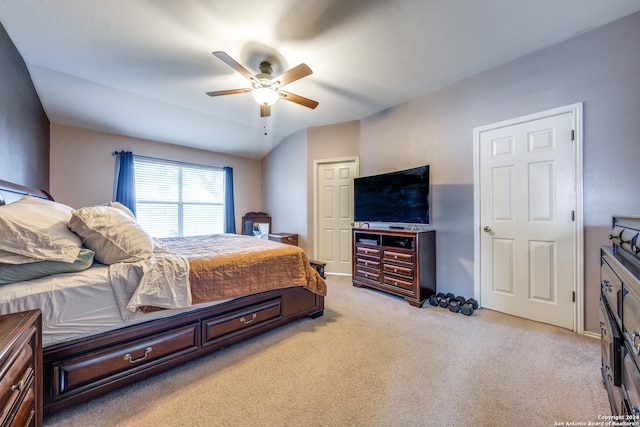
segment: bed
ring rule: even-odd
[[[94,213],[104,211],[127,223],[131,222],[122,206],[108,205],[85,208],[93,215],[79,227],[74,223],[85,209],[74,210],[67,231],[78,235],[81,247],[79,252],[49,238],[50,228],[43,226],[46,241],[37,236],[39,243],[25,254],[11,246],[14,234],[0,221],[0,263],[4,262],[0,274],[0,314],[40,308],[43,312],[43,406],[45,414],[50,414],[179,365],[298,319],[308,317],[315,318],[323,314],[326,284],[300,248],[248,236],[232,235],[199,236],[190,238],[152,239],[150,256],[123,260],[114,248],[94,247],[91,234],[86,234],[83,227],[103,222],[110,227],[102,237],[114,232],[112,216],[106,222]],[[0,208],[7,212],[26,203],[29,209],[39,210],[39,204],[59,206],[47,192],[0,180]],[[23,268],[35,259],[15,260],[27,255],[43,261],[49,246],[55,249],[55,257],[69,249],[72,253],[64,261],[55,259],[50,263],[56,267],[63,263],[67,267],[80,261],[91,264],[71,271],[49,270],[41,277],[23,279]],[[136,240],[136,231],[127,229],[127,240]],[[17,276],[6,277],[5,271],[18,271]],[[50,266],[45,262],[33,262],[34,266]],[[92,252],[93,259],[87,259],[85,252]],[[127,256],[131,256],[133,249],[128,249]]]

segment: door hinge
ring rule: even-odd
[[[571,130],[571,141],[574,141],[575,139],[575,130]]]
[[[572,291],[572,302],[575,302],[576,300],[576,292],[574,291]]]
[[[571,213],[571,221],[575,221],[575,210],[572,210]]]

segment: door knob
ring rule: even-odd
[[[491,230],[491,227],[489,226],[484,226],[483,229],[483,231],[488,232],[492,231]]]

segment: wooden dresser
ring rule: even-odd
[[[610,238],[613,245],[601,247],[601,298],[599,314],[601,337],[601,371],[613,415],[619,416],[630,425],[636,425],[640,415],[640,217],[614,217]]]
[[[40,309],[0,316],[0,426],[41,426],[43,414],[42,407],[42,353],[41,330],[41,314]]]
[[[352,283],[355,287],[370,287],[403,297],[410,305],[421,307],[426,299],[436,293],[435,231],[384,230],[366,229],[353,229]]]

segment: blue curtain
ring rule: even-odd
[[[134,157],[133,152],[124,151],[115,152],[116,156],[116,168],[115,201],[121,203],[130,209],[135,215],[136,213],[135,209],[136,205]]]
[[[224,181],[225,195],[225,233],[236,233],[234,206],[233,185],[233,169],[230,167],[223,167],[224,175],[225,183]]]

